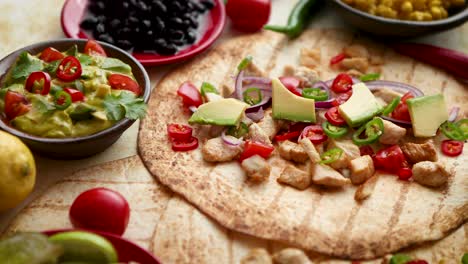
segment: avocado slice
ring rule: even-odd
[[[96,110],[92,107],[88,105],[84,104],[78,104],[69,114],[70,118],[74,121],[80,121],[90,119],[92,118],[92,115]]]
[[[315,100],[297,96],[292,93],[283,85],[279,79],[272,79],[272,102],[273,118],[278,119],[283,119],[298,122],[309,122],[316,123],[315,106]]]
[[[447,109],[444,97],[442,94],[437,94],[438,95],[425,96],[408,99],[406,102],[407,103],[410,116],[412,123],[414,135],[416,137],[430,137],[435,136],[440,125],[447,120],[449,115]]]
[[[341,115],[351,127],[355,127],[359,126],[369,120],[382,111],[383,107],[376,98],[373,94],[364,83],[357,83],[352,86],[353,92],[352,96],[343,104],[339,106],[339,111]]]
[[[206,103],[200,106],[197,111],[193,114],[189,120],[190,124],[196,123],[201,124],[224,125],[229,126],[233,126],[237,124],[241,118],[244,112],[248,105],[238,100],[232,98],[226,99],[223,98],[218,100]]]

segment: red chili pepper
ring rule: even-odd
[[[333,125],[337,126],[341,126],[346,124],[346,122],[344,118],[342,118],[338,110],[338,108],[339,107],[335,106],[331,108],[325,113],[325,118]]]
[[[274,147],[272,146],[266,145],[260,142],[246,141],[244,148],[244,150],[240,156],[239,161],[242,162],[243,160],[255,155],[258,155],[266,159],[270,156],[274,149]]]
[[[412,172],[411,168],[404,167],[399,169],[397,174],[400,180],[406,181],[410,179],[412,176]]]
[[[197,148],[199,144],[197,138],[192,136],[188,141],[184,141],[172,140],[172,150],[177,151],[188,151],[193,150]]]
[[[375,153],[371,146],[367,145],[365,145],[360,147],[359,146],[360,151],[360,155],[363,156],[368,155],[372,157],[376,154]]]
[[[300,80],[298,78],[294,77],[287,76],[285,77],[280,77],[279,79],[284,86],[290,91],[296,95],[302,97],[302,93],[299,89],[300,84]]]
[[[388,172],[395,173],[401,168],[407,166],[406,159],[402,151],[398,145],[394,145],[381,150],[376,153],[374,161],[376,167],[383,170]]]
[[[408,262],[405,263],[408,264],[429,264],[427,261],[423,260],[412,260]]]
[[[111,74],[108,78],[109,83],[112,88],[112,89],[121,90],[126,90],[132,92],[136,94],[136,96],[140,96],[142,92],[142,91],[138,83],[127,75],[117,74]]]
[[[12,120],[18,116],[24,115],[25,114],[30,111],[31,107],[31,106],[27,100],[22,94],[15,92],[11,91],[7,91],[4,100],[5,104],[4,108],[4,112],[6,116],[9,120]]]
[[[452,157],[459,156],[463,151],[464,146],[464,142],[460,141],[452,140],[445,140],[442,142],[441,149],[443,154]]]
[[[333,57],[332,58],[330,61],[330,65],[334,65],[339,63],[345,59],[346,57],[347,56],[343,53],[341,53]]]
[[[96,56],[100,56],[107,57],[107,55],[105,51],[101,45],[97,42],[93,40],[88,40],[88,41],[85,46],[84,51],[86,54]]]
[[[77,79],[81,76],[82,72],[82,69],[81,64],[78,59],[73,56],[67,56],[69,57],[65,57],[59,65],[56,73],[58,78],[64,81],[68,82],[73,81]]]
[[[352,90],[349,91],[345,93],[342,93],[335,97],[333,101],[332,100],[332,105],[334,106],[338,106],[345,103],[352,95]]]
[[[406,121],[411,121],[409,113],[408,108],[406,101],[411,98],[414,98],[414,96],[411,92],[407,92],[401,99],[400,103],[397,106],[391,114],[391,117],[399,120]]]
[[[192,83],[188,82],[184,82],[179,88],[177,92],[177,94],[181,97],[182,97],[184,105],[188,106],[193,106],[197,107],[201,105],[203,102],[201,95],[199,91]]]
[[[54,48],[50,47],[49,47],[42,51],[42,52],[39,58],[44,61],[46,62],[50,62],[63,59],[65,56],[60,52]]]
[[[350,91],[352,88],[353,82],[352,77],[345,73],[340,73],[342,74],[338,74],[336,78],[334,80],[331,87],[331,90],[336,93],[344,93]]]
[[[328,137],[323,130],[322,126],[318,125],[312,125],[305,128],[302,133],[302,137],[304,137],[310,139],[313,144],[319,144],[326,141],[328,138]]]
[[[171,140],[175,140],[183,142],[185,141],[189,141],[191,139],[193,128],[187,125],[177,124],[168,124],[167,129],[168,135]]]
[[[274,138],[274,140],[278,142],[283,141],[294,139],[296,139],[300,136],[301,132],[302,131],[290,131],[292,132],[288,132],[278,135],[277,134]]]
[[[84,96],[82,92],[78,90],[71,88],[67,88],[69,87],[65,88],[64,87],[64,91],[70,95],[72,100],[72,102],[83,101],[84,101]]]
[[[29,75],[27,79],[25,84],[25,88],[28,92],[35,93],[43,95],[47,95],[49,93],[51,85],[51,78],[49,74],[45,72],[40,71],[38,72],[34,72]]]

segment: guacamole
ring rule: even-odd
[[[97,42],[89,41],[85,48],[84,53],[79,52],[77,46],[73,46],[66,51],[61,52],[53,48],[48,48],[36,55],[23,52],[12,66],[4,78],[0,91],[0,112],[9,125],[21,131],[37,136],[51,138],[65,138],[86,136],[105,130],[124,118],[137,119],[143,116],[146,112],[146,105],[141,97],[142,91],[135,79],[130,66],[118,59],[107,57],[105,52]]]

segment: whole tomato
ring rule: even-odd
[[[70,208],[69,217],[74,227],[96,230],[121,235],[125,232],[128,224],[130,213],[130,208],[126,199],[120,194],[112,190],[105,188],[94,188],[81,193],[75,200]]]
[[[226,7],[227,15],[231,20],[234,27],[242,31],[249,32],[254,32],[260,30],[268,21],[270,14],[271,8],[271,4],[270,0],[228,0]]]

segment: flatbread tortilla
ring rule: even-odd
[[[330,58],[352,43],[360,43],[366,46],[371,54],[383,56],[386,64],[382,65],[382,79],[405,82],[418,87],[427,94],[443,93],[449,106],[457,105],[461,107],[461,114],[466,117],[468,109],[468,93],[465,87],[446,73],[397,54],[386,48],[345,31],[329,29],[307,31],[298,39],[291,41],[280,35],[271,32],[240,37],[225,43],[167,75],[153,92],[149,105],[149,115],[142,121],[139,134],[139,152],[147,168],[163,184],[184,197],[205,213],[227,228],[261,238],[279,241],[309,250],[341,258],[364,259],[376,258],[414,244],[440,239],[464,223],[468,217],[468,157],[466,153],[456,158],[449,159],[439,156],[455,172],[445,189],[430,189],[417,184],[400,181],[395,176],[383,175],[379,178],[372,196],[359,205],[353,198],[356,188],[351,186],[338,191],[331,191],[313,187],[301,191],[276,183],[277,178],[286,164],[282,159],[271,158],[272,171],[268,181],[260,184],[248,184],[244,174],[237,162],[213,164],[204,162],[200,149],[184,153],[172,151],[167,137],[166,126],[170,123],[186,123],[191,113],[184,108],[175,91],[185,81],[190,81],[199,87],[204,80],[218,87],[233,86],[232,74],[237,64],[248,54],[252,55],[257,66],[273,77],[281,76],[285,64],[298,65],[299,52],[302,47],[319,48],[321,52],[321,64],[319,68],[323,81],[337,76],[328,66]],[[202,142],[209,132],[204,127],[196,127],[194,133]]]
[[[68,210],[75,197],[87,189],[97,187],[106,187],[122,193],[130,203],[131,215],[128,228],[124,236],[154,253],[162,263],[220,263],[237,264],[252,248],[264,248],[273,253],[285,248],[287,245],[265,240],[228,230],[209,218],[183,199],[153,179],[138,157],[134,156],[126,159],[114,161],[78,171],[65,177],[53,185],[37,199],[21,211],[11,223],[5,233],[20,231],[42,231],[50,229],[71,228],[68,218]],[[404,251],[413,257],[424,259],[431,263],[438,263],[442,260],[450,261],[460,259],[464,252],[468,251],[468,224],[466,224],[442,240]],[[332,259],[317,253],[310,252],[308,254],[313,263],[351,263],[348,261]],[[363,262],[363,264],[381,263],[382,259]]]

